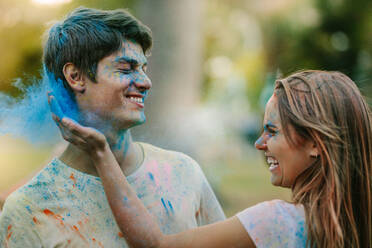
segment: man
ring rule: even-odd
[[[197,163],[187,156],[177,152],[168,151],[143,143],[133,142],[129,129],[145,122],[144,103],[146,96],[152,85],[146,74],[147,60],[145,54],[151,48],[152,42],[150,30],[124,10],[106,11],[83,8],[77,8],[64,21],[54,25],[49,32],[44,49],[44,66],[53,90],[52,95],[58,100],[61,109],[54,118],[61,125],[62,116],[68,116],[83,125],[97,129],[104,134],[121,168],[139,197],[158,222],[164,233],[174,233],[200,225],[211,223],[225,218],[221,208],[217,200]],[[101,181],[87,153],[70,143],[60,157],[56,158],[28,183],[9,196],[5,204],[0,220],[0,244],[5,247],[126,247],[126,243],[114,219],[106,198]],[[62,134],[66,140],[74,133]]]

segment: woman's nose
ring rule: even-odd
[[[256,140],[255,145],[256,149],[261,150],[265,150],[267,149],[266,138],[265,140],[264,135],[262,135]]]

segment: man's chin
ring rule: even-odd
[[[123,123],[123,126],[127,127],[126,128],[126,129],[141,125],[145,123],[146,122],[146,118],[144,115],[142,116],[141,117],[137,119],[127,120]]]

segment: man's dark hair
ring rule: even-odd
[[[53,25],[47,34],[47,39],[44,48],[43,62],[47,70],[54,75],[56,79],[61,79],[66,88],[70,89],[63,74],[63,67],[66,63],[70,62],[80,69],[83,74],[87,76],[94,82],[98,62],[105,57],[120,49],[124,38],[137,43],[142,47],[144,53],[151,49],[152,43],[152,39],[151,30],[125,10],[121,9],[107,11],[82,7],[79,7],[69,14],[64,20]]]

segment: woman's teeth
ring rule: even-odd
[[[275,159],[271,157],[269,157],[267,158],[267,162],[269,165],[269,170],[273,170],[277,168],[278,166],[279,168],[279,162]]]

